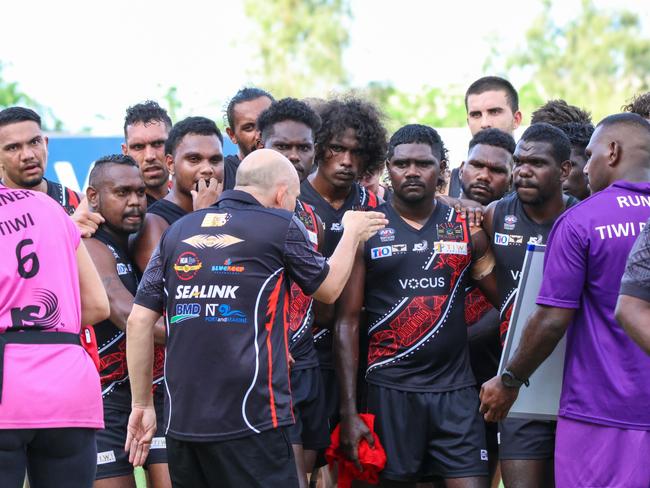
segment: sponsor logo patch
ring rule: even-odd
[[[207,213],[204,217],[202,222],[201,227],[220,227],[224,225],[229,221],[231,217],[229,213]]]
[[[412,250],[415,252],[426,252],[428,249],[428,242],[425,240],[420,241],[422,242],[416,243],[415,243]]]
[[[427,278],[422,278],[418,279],[414,278],[408,279],[402,279],[398,280],[400,285],[403,290],[407,289],[411,289],[413,290],[418,289],[441,288],[445,286],[445,281],[444,277],[429,277]]]
[[[391,248],[393,253],[406,253],[408,249],[407,245],[405,244],[395,244],[391,246]]]
[[[439,241],[434,243],[434,249],[436,253],[443,254],[467,255],[468,251],[466,242],[443,241]]]
[[[245,266],[233,265],[231,259],[229,258],[224,261],[223,265],[214,265],[211,267],[211,271],[216,273],[223,274],[237,274],[245,272]]]
[[[532,244],[539,245],[543,244],[543,236],[540,234],[536,235],[538,236],[531,236],[529,239],[528,244]]]
[[[213,235],[205,234],[199,234],[181,241],[195,248],[200,249],[208,248],[221,249],[243,241],[242,239],[226,234],[217,234]]]
[[[166,449],[166,441],[165,437],[154,437],[151,442],[150,449]]]
[[[462,224],[458,224],[450,222],[446,222],[437,224],[437,230],[438,240],[443,241],[461,241],[464,239],[464,235],[463,228]]]
[[[179,279],[185,281],[189,280],[195,277],[198,272],[202,267],[202,263],[194,252],[184,252],[179,255],[173,267]]]
[[[480,452],[480,459],[483,461],[488,461],[488,454],[487,450],[481,449]]]
[[[173,324],[182,322],[186,320],[199,317],[201,312],[201,308],[200,304],[196,303],[186,303],[182,304],[176,304],[175,309],[175,315],[171,317],[170,322]]]
[[[395,230],[391,228],[383,228],[385,229],[381,229],[378,233],[381,242],[390,242],[394,240],[395,238]]]
[[[317,245],[318,243],[318,237],[316,233],[307,229],[307,233],[310,241],[311,243]]]
[[[341,223],[339,222],[335,222],[331,224],[330,230],[334,232],[341,232],[343,231],[343,227]]]
[[[240,323],[244,324],[247,323],[247,318],[245,313],[240,310],[235,310],[226,304],[218,304],[215,303],[211,304],[206,304],[206,321],[210,322],[233,323]]]
[[[97,465],[101,465],[116,462],[116,458],[113,450],[109,450],[111,451],[98,452],[97,455]]]
[[[503,246],[507,246],[509,241],[509,238],[507,234],[503,234],[496,232],[495,231],[494,239],[494,243],[497,245]]]
[[[516,227],[515,226],[518,221],[517,217],[514,215],[506,215],[504,218],[504,229],[508,230],[512,230]]]
[[[240,286],[224,285],[193,285],[178,285],[176,292],[175,299],[187,299],[196,298],[207,299],[217,298],[225,299],[229,298],[236,299],[236,292]]]
[[[132,268],[130,264],[118,263],[116,265],[117,274],[121,276],[121,275],[125,275],[130,273],[132,272]]]
[[[391,246],[385,246],[381,247],[371,248],[371,259],[377,259],[392,256],[392,251]]]

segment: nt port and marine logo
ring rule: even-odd
[[[214,303],[210,304],[206,304],[206,311],[205,315],[206,321],[210,322],[233,323],[240,323],[244,324],[247,323],[247,318],[245,313],[240,310],[232,309],[228,304],[221,304]]]

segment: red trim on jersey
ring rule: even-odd
[[[367,190],[368,194],[368,204],[367,206],[371,208],[376,208],[378,204],[378,200],[377,196],[374,192]]]
[[[64,188],[66,189],[67,197],[67,203],[75,209],[79,206],[80,202],[80,196],[74,191],[68,188]]]
[[[289,304],[290,302],[288,293],[285,293],[284,300],[283,312],[284,334],[285,351],[288,365],[288,359],[290,354],[289,350],[288,335],[288,328]],[[293,410],[292,391],[291,387],[290,372],[291,372],[289,366],[287,369],[287,373],[289,389],[290,397],[289,395],[290,405],[290,409],[292,417],[295,423],[295,418]]]
[[[276,284],[269,298],[268,302],[267,315],[269,319],[265,325],[267,333],[266,342],[268,354],[268,376],[269,400],[273,425],[274,429],[278,427],[272,379],[272,351],[271,334],[277,311],[278,302],[283,281],[283,275],[281,275]],[[286,326],[283,326],[283,332],[286,336]],[[286,324],[286,320],[283,319],[283,324]]]

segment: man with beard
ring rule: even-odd
[[[356,390],[359,347],[359,323],[362,307],[366,310],[369,341],[366,379],[368,383],[368,412],[375,414],[375,428],[386,452],[387,463],[382,473],[382,486],[413,486],[420,481],[443,478],[447,487],[487,487],[488,462],[483,424],[477,410],[478,398],[467,349],[467,329],[464,318],[465,288],[471,275],[495,299],[494,262],[486,233],[478,227],[471,230],[464,217],[435,198],[445,151],[442,140],[433,128],[415,124],[401,127],[389,141],[387,165],[394,193],[392,201],[379,206],[377,210],[385,214],[391,226],[370,239],[358,250],[354,267],[339,304],[335,332],[335,354],[341,385],[341,446],[347,456],[358,463],[357,445],[362,436],[372,443],[370,431],[357,415]]]
[[[529,318],[518,349],[509,362],[503,376],[494,378],[483,386],[481,410],[487,419],[494,421],[504,417],[517,397],[519,387],[551,353],[566,332],[567,338],[555,453],[556,483],[559,488],[582,486],[650,487],[650,471],[646,468],[650,451],[650,381],[645,373],[650,367],[650,358],[627,336],[615,319],[616,300],[627,257],[650,214],[650,124],[638,115],[625,113],[608,116],[599,123],[586,150],[589,159],[585,168],[593,195],[568,211],[557,220],[548,241],[542,285],[537,300],[537,307]],[[647,324],[647,317],[636,317],[640,324]]]
[[[97,159],[89,177],[89,186],[86,192],[89,208],[103,216],[104,222],[97,230],[92,238],[85,241],[89,253],[99,273],[110,303],[110,317],[93,327],[99,349],[105,429],[97,433],[97,470],[95,488],[118,488],[135,485],[133,469],[123,448],[131,405],[131,399],[126,362],[126,321],[131,310],[138,283],[138,274],[128,255],[128,237],[141,228],[146,206],[146,188],[135,161],[128,155],[112,155]],[[148,460],[147,469],[151,486],[156,488],[171,486],[168,472],[164,437],[155,437],[152,446],[152,455]],[[156,329],[157,343],[164,344],[165,332],[161,322]]]
[[[257,120],[260,114],[269,107],[274,100],[273,96],[261,88],[247,87],[240,89],[237,93],[229,102],[226,111],[226,117],[228,125],[226,132],[232,142],[238,146],[238,155],[228,155],[224,161],[224,167],[223,190],[231,190],[235,184],[237,168],[242,160],[259,146],[260,135],[257,125]]]
[[[292,281],[289,321],[289,351],[294,361],[291,370],[291,386],[295,423],[287,429],[294,451],[301,488],[307,488],[307,475],[313,471],[318,451],[329,446],[329,435],[326,410],[325,393],[319,368],[318,357],[314,347],[312,329],[314,321],[313,298],[306,296],[296,283]],[[275,102],[259,116],[257,123],[263,146],[283,154],[294,166],[302,183],[311,172],[315,154],[314,136],[321,124],[320,118],[306,103],[290,98]],[[322,247],[323,225],[312,206],[297,199],[295,214],[305,226],[314,250]]]
[[[2,183],[9,188],[22,189],[44,192],[62,206],[68,215],[72,215],[82,199],[76,192],[58,183],[52,182],[44,178],[47,161],[47,154],[48,138],[42,132],[40,116],[33,110],[21,107],[10,107],[0,111],[0,167],[2,171]]]
[[[329,257],[337,246],[343,232],[341,220],[347,210],[362,210],[376,207],[378,203],[376,195],[363,188],[357,181],[364,172],[373,171],[382,164],[386,148],[386,133],[380,121],[379,113],[374,106],[362,100],[350,98],[346,100],[331,100],[319,107],[322,124],[316,135],[316,156],[317,170],[307,177],[301,184],[300,200],[313,206],[324,223],[324,243],[320,251],[324,256]],[[315,311],[317,327],[314,332],[315,345],[324,382],[327,402],[327,415],[330,420],[330,429],[334,428],[338,420],[338,389],[332,356],[332,330],[334,319],[334,308],[318,305]]]
[[[513,157],[514,161],[513,180],[515,192],[498,201],[491,203],[486,210],[483,226],[490,237],[496,261],[496,272],[501,310],[501,342],[505,338],[512,311],[524,258],[528,243],[545,244],[555,220],[569,207],[578,201],[574,198],[563,194],[562,187],[571,170],[570,156],[571,148],[569,139],[561,130],[547,123],[538,123],[531,126],[525,131],[517,145]],[[555,422],[504,419],[499,426],[499,454],[501,470],[505,487],[550,487],[553,482],[553,453],[555,441]]]
[[[470,85],[465,94],[465,103],[467,114],[467,124],[473,137],[480,131],[491,128],[501,129],[512,136],[521,123],[522,115],[519,109],[518,98],[518,93],[510,82],[502,78],[494,76],[486,76],[477,80]],[[462,189],[460,184],[459,169],[455,168],[451,171],[448,195],[455,198],[459,197]]]
[[[124,131],[125,141],[122,145],[122,153],[131,157],[135,160],[139,167],[145,184],[147,205],[150,206],[158,200],[165,197],[169,191],[169,172],[165,160],[164,147],[173,123],[166,111],[153,101],[150,100],[127,108],[124,124]]]
[[[478,131],[469,144],[468,158],[460,166],[460,177],[462,192],[461,197],[487,205],[502,198],[510,188],[512,177],[512,155],[515,149],[515,142],[511,135],[495,128],[490,128]],[[499,314],[480,289],[472,284],[467,288],[465,319],[468,326],[470,357],[473,371],[479,386],[496,374],[502,351],[499,335]],[[490,473],[490,479],[494,477],[498,463],[498,426],[493,423],[485,423],[486,436]]]

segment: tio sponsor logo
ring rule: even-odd
[[[494,240],[495,244],[503,246],[516,245],[523,245],[523,236],[521,235],[503,234],[499,233],[495,233],[495,238]]]
[[[200,304],[196,303],[186,303],[180,304],[181,303],[175,305],[175,315],[170,318],[170,323],[174,324],[182,322],[186,320],[199,317],[201,313],[201,308]]]
[[[224,261],[223,265],[212,265],[211,271],[216,273],[223,274],[237,274],[245,272],[245,266],[232,265],[232,260],[229,258]]]
[[[414,290],[420,289],[441,288],[445,287],[445,281],[444,277],[430,277],[426,278],[421,278],[417,279],[413,278],[409,279],[398,279],[400,285],[403,290],[409,289]]]
[[[381,247],[372,248],[371,251],[371,259],[378,259],[387,257],[392,256],[392,250],[391,246],[383,246]]]
[[[206,304],[206,312],[205,317],[207,322],[234,323],[240,323],[245,324],[247,320],[246,314],[240,310],[233,310],[228,304],[221,304],[214,303],[210,304]]]
[[[196,254],[192,252],[184,252],[179,255],[173,267],[174,270],[179,279],[183,281],[188,281],[195,277],[198,272],[202,267],[202,263]]]

